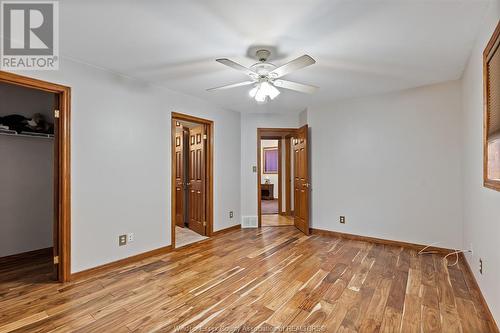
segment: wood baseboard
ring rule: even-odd
[[[212,236],[217,236],[236,230],[241,229],[241,224],[240,224],[216,231],[212,233]]]
[[[92,268],[71,274],[71,280],[75,280],[80,279],[103,272],[108,270],[115,269],[122,266],[142,260],[146,258],[154,256],[168,253],[175,250],[170,245],[164,247],[149,251],[108,263]],[[217,231],[212,233],[212,236],[218,236],[241,228],[241,225],[236,225],[231,227]],[[184,247],[180,247],[183,249]]]
[[[135,255],[115,261],[108,263],[95,267],[71,274],[71,280],[75,280],[80,279],[103,272],[108,270],[113,269],[132,263],[142,260],[146,258],[158,255],[165,254],[172,251],[172,245],[167,246],[163,247]]]
[[[493,331],[492,333],[500,333],[498,326],[494,318],[482,293],[478,283],[468,262],[468,261],[463,253],[460,253],[460,258],[461,262],[463,262],[466,269],[468,273],[471,277],[471,281],[473,285],[472,287],[478,291],[478,295],[482,304],[487,311],[486,315],[487,315],[490,322],[494,324],[494,327],[492,327]]]
[[[19,258],[36,256],[45,255],[49,255],[53,253],[53,248],[51,247],[47,247],[49,248],[44,248],[20,253],[8,255],[9,256],[0,257],[0,263],[4,263],[10,261],[19,259]]]
[[[391,240],[376,238],[375,237],[363,236],[333,231],[318,229],[311,228],[311,233],[320,235],[343,238],[351,240],[360,241],[370,242],[378,244],[395,246],[408,248],[413,249],[419,251],[427,245],[424,245],[406,242]],[[443,254],[447,254],[456,250],[432,246],[427,249],[430,251],[434,251]]]

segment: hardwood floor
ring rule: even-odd
[[[294,222],[293,217],[287,216],[283,216],[278,214],[275,214],[271,215],[262,215],[262,226],[290,226],[294,225]]]
[[[0,332],[143,332],[206,331],[199,328],[241,328],[241,332],[250,332],[249,328],[258,328],[257,332],[270,332],[275,328],[302,329],[307,332],[495,332],[480,301],[478,291],[473,289],[472,277],[467,273],[462,264],[448,268],[439,255],[417,256],[415,251],[403,248],[329,237],[321,235],[304,236],[293,227],[265,227],[260,229],[248,229],[236,230],[181,249],[83,279],[65,284],[51,283],[37,277],[25,278],[30,270],[27,262],[21,262],[16,266],[11,263],[0,269]]]
[[[47,248],[33,251],[1,258],[0,259],[0,300],[3,300],[3,295],[10,289],[23,288],[29,285],[45,282],[50,282],[53,277],[53,263],[52,265],[53,255],[52,248]]]
[[[265,215],[278,214],[279,208],[278,198],[273,200],[261,200],[261,211],[262,215]]]

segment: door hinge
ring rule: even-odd
[[[59,118],[60,116],[60,111],[58,110],[54,110],[54,116],[55,118]]]
[[[205,220],[203,223],[204,228],[205,227],[206,227],[207,224]]]
[[[205,133],[203,136],[204,141],[205,140],[207,139],[207,135]]]
[[[59,264],[59,256],[54,256],[53,259],[54,264]]]

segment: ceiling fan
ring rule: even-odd
[[[226,58],[215,59],[216,61],[239,71],[247,75],[251,79],[243,82],[207,89],[209,91],[223,90],[242,86],[253,85],[253,87],[248,94],[258,102],[264,103],[277,97],[281,93],[277,88],[282,88],[310,94],[314,93],[318,87],[280,79],[284,76],[296,70],[306,67],[315,63],[314,59],[308,55],[304,55],[293,60],[279,67],[267,61],[270,55],[270,51],[265,49],[256,51],[256,55],[259,60],[259,62],[247,68],[233,61]]]

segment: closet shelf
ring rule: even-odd
[[[30,132],[25,132],[17,133],[16,131],[10,130],[0,130],[0,135],[7,136],[25,137],[36,138],[53,139],[55,135],[51,134],[38,133]]]

